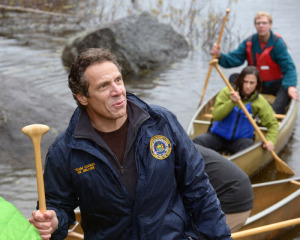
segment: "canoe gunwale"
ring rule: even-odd
[[[255,188],[265,186],[278,184],[285,183],[289,182],[293,180],[298,181],[300,181],[300,176],[296,176],[294,177],[293,177],[285,179],[278,180],[266,182],[254,184],[252,184],[252,188]]]
[[[293,200],[299,196],[300,196],[300,189],[298,189],[298,190],[291,194],[275,204],[268,208],[248,218],[244,226],[245,226],[254,222],[268,215],[289,203],[289,202]]]
[[[279,131],[284,127],[291,117],[293,113],[295,108],[297,107],[297,104],[296,100],[292,99],[290,103],[289,109],[286,114],[285,118],[284,118],[279,126]]]
[[[195,118],[196,120],[197,118],[197,117],[202,110],[202,108],[208,104],[211,100],[211,99],[216,97],[219,91],[215,93],[210,99],[206,99],[205,102],[202,103],[197,109],[195,113],[192,117],[192,121],[190,121],[187,131],[187,132],[189,136],[193,133],[191,133],[194,128],[193,126]]]
[[[249,217],[244,225],[245,226],[246,226],[265,217],[266,216],[271,214],[275,211],[286,205],[293,200],[300,196],[300,185],[299,188],[294,191],[271,206]],[[290,181],[300,181],[300,176],[295,176],[297,177],[293,177],[285,179],[278,180],[267,182],[252,184],[252,188],[253,190],[258,189],[264,187],[274,186],[282,184],[294,184]]]

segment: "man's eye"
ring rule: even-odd
[[[122,78],[117,78],[116,81],[117,83],[122,82]]]

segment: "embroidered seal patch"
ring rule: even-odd
[[[150,150],[152,155],[157,159],[162,160],[166,158],[170,155],[172,148],[170,141],[165,136],[159,135],[155,135],[157,136],[153,136],[150,141]]]

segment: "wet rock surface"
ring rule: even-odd
[[[151,70],[157,68],[165,67],[179,59],[187,57],[189,50],[189,46],[185,38],[174,30],[171,26],[161,23],[148,12],[142,12],[141,14],[128,16],[90,31],[84,31],[73,37],[68,41],[63,51],[62,58],[66,65],[69,66],[74,61],[75,57],[88,48],[94,48],[101,47],[109,49],[117,56],[122,67],[123,75],[137,75],[144,71]]]
[[[41,151],[43,162],[49,147],[59,133],[67,127],[70,118],[75,108],[62,102],[58,98],[32,86],[23,84],[23,79],[14,78],[4,75],[0,75],[1,88],[0,93],[0,131],[2,136],[0,139],[0,163],[3,165],[9,165],[13,168],[25,167],[32,168],[35,166],[33,145],[29,137],[23,134],[21,130],[24,126],[37,123],[49,125],[50,129],[43,137],[41,143]]]

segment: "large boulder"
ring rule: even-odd
[[[189,49],[189,45],[183,36],[174,31],[172,27],[163,23],[159,23],[157,19],[146,12],[136,15],[132,15],[93,30],[81,32],[73,38],[69,39],[63,51],[62,58],[65,65],[69,66],[80,53],[89,48],[96,48],[101,47],[109,49],[118,57],[118,60],[122,67],[122,71],[123,75],[137,75],[144,71],[160,67],[164,67],[173,62],[188,55]]]

